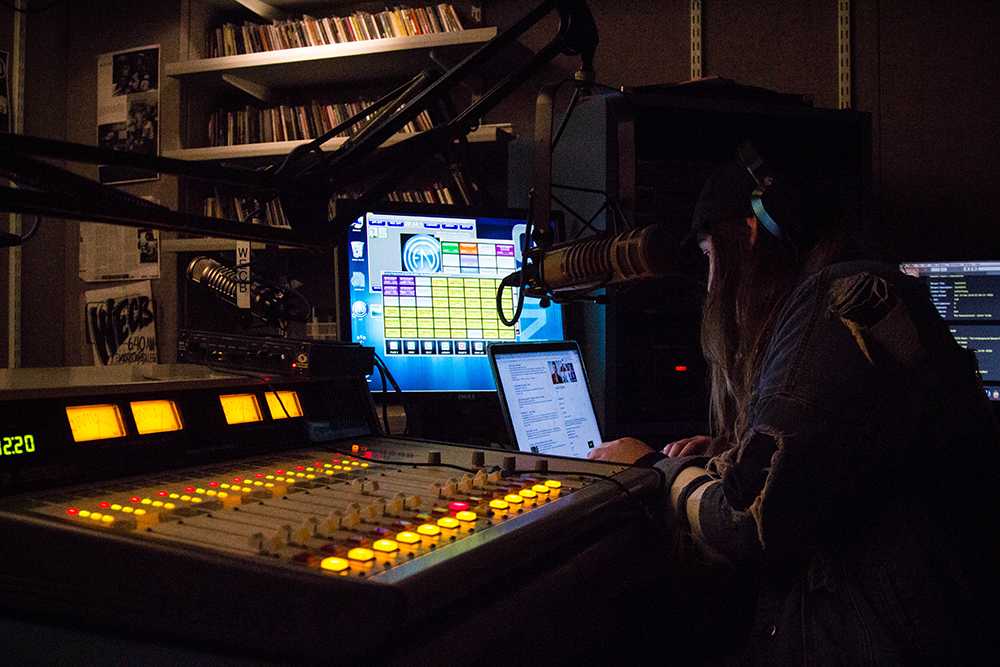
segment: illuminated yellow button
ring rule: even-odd
[[[496,510],[504,510],[508,509],[509,505],[505,500],[495,499],[489,502],[489,507]]]
[[[115,511],[119,511],[123,509],[123,507],[119,504],[111,504],[111,509]]]
[[[384,553],[391,553],[397,551],[399,547],[396,541],[389,539],[379,539],[373,543],[372,548],[373,550]]]
[[[372,550],[365,548],[358,547],[350,550],[348,554],[348,558],[353,561],[364,562],[370,561],[374,558],[374,554]]]
[[[561,481],[553,480],[546,480],[545,485],[551,489],[560,489],[562,485]]]
[[[343,470],[343,467],[340,465],[335,465],[332,467],[336,470]]]
[[[176,505],[174,503],[166,502],[168,503],[164,503],[164,509],[169,510],[171,510],[176,509]]]
[[[158,508],[163,506],[165,504],[161,501],[157,500],[151,503],[152,506]]]
[[[310,466],[308,466],[304,469],[309,472],[314,472],[315,470],[315,468]]]
[[[521,497],[528,499],[533,499],[538,495],[530,489],[523,489],[518,492]]]
[[[185,494],[180,496],[180,500],[186,502],[191,500],[191,496]]]
[[[214,497],[220,494],[214,490],[209,490],[205,492],[207,496]],[[225,497],[225,495],[221,495],[220,497]]]
[[[460,525],[458,520],[452,517],[443,517],[437,521],[437,525],[443,528],[450,529],[456,528]]]
[[[507,494],[504,499],[507,503],[514,504],[514,505],[523,503],[523,498],[517,494]]]
[[[343,571],[349,567],[349,561],[345,559],[337,557],[327,557],[322,560],[320,564],[322,569],[337,572]]]
[[[124,513],[131,513],[135,510],[130,506],[123,506],[120,510]]]
[[[91,515],[90,511],[86,510],[81,510],[78,515],[81,518],[87,518]]]
[[[224,491],[221,491],[217,493],[217,497],[221,499],[224,499],[229,497],[228,493]]]
[[[265,476],[265,479],[270,480],[274,480],[275,478],[275,476],[270,474]],[[280,478],[278,478],[279,480],[280,482]]]
[[[396,534],[396,540],[401,543],[409,545],[410,544],[414,544],[420,541],[420,536],[416,533],[409,531],[404,531]]]
[[[202,502],[202,499],[198,497],[193,497],[192,496],[191,501],[193,504],[197,504]]]
[[[137,516],[143,516],[146,514],[146,510],[145,510],[141,508],[134,510],[134,514]]]
[[[542,484],[536,484],[531,487],[533,491],[538,494],[548,494],[550,490],[548,487]]]
[[[196,487],[196,493],[203,494],[207,493],[205,492],[207,491],[203,488],[198,487],[197,489]]]
[[[469,511],[458,511],[455,516],[459,521],[466,522],[473,522],[477,520],[477,516],[475,512]]]
[[[419,534],[426,536],[436,536],[440,534],[440,528],[432,524],[422,524],[416,529]]]
[[[175,493],[170,493],[168,497],[172,499],[180,499],[181,497],[179,493],[173,492]]]
[[[223,483],[219,485],[221,486],[220,487],[224,489],[229,489],[230,487],[231,486],[227,483]]]
[[[327,470],[323,471],[325,475],[331,476],[335,474],[333,470]]]
[[[91,513],[89,518],[96,521],[100,521],[102,519],[103,515],[103,514],[98,512],[94,512],[92,513]]]
[[[361,468],[368,468],[369,466],[369,464],[364,462],[363,461],[360,465]]]
[[[113,523],[114,521],[114,517],[110,515],[104,515],[101,519],[102,523],[109,524]]]

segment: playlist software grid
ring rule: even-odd
[[[386,353],[390,355],[485,355],[487,341],[510,341],[516,339],[516,330],[501,323],[496,308],[496,295],[501,279],[450,275],[415,275],[411,273],[383,273],[382,280],[384,336]],[[481,258],[485,255],[455,253],[461,257],[471,256]]]

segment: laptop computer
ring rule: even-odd
[[[590,450],[600,445],[602,441],[579,348],[573,341],[530,343],[500,343],[489,345],[489,357],[500,400],[502,410],[511,438],[520,451],[557,456],[585,458]]]

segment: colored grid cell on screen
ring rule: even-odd
[[[395,306],[388,306],[384,308],[383,313],[384,317],[398,317],[400,313],[399,312],[399,307]]]
[[[497,257],[508,257],[513,258],[515,257],[514,246],[511,244],[496,244],[496,253]]]
[[[417,311],[415,307],[406,306],[399,309],[401,317],[416,317]]]
[[[478,243],[460,243],[459,246],[460,250],[460,254],[464,255],[467,254],[474,255],[478,254]]]
[[[461,265],[463,267],[479,267],[479,259],[477,255],[468,254],[460,255]]]
[[[452,266],[444,265],[442,271],[443,273],[448,274],[457,274],[461,272],[460,266]]]
[[[401,327],[401,321],[397,316],[392,318],[385,318],[384,324],[385,329],[397,329]]]
[[[402,318],[401,323],[402,328],[406,329],[409,328],[417,328],[417,318]]]
[[[433,297],[448,297],[448,288],[445,286],[435,286],[431,288]]]
[[[389,296],[384,296],[383,301],[384,306],[399,306],[399,297]]]
[[[449,296],[454,297],[460,297],[464,295],[464,291],[463,286],[459,285],[457,286],[450,286],[448,289]]]
[[[415,328],[411,329],[407,329],[403,328],[402,331],[402,337],[407,338],[418,338],[418,330]]]
[[[448,278],[448,284],[449,288],[454,287],[462,287],[464,283],[464,279],[460,278]]]
[[[431,278],[428,276],[415,276],[415,283],[418,287],[421,286],[431,286]]]
[[[447,241],[443,241],[441,244],[441,249],[443,254],[459,254],[459,243],[455,242]]]
[[[433,317],[433,307],[417,307],[417,317],[422,319],[426,318],[429,319]]]
[[[427,297],[432,296],[432,289],[428,284],[427,286],[417,285],[416,290],[416,296],[421,297]]]
[[[416,307],[416,297],[399,297],[399,305],[406,307]]]
[[[459,258],[460,257],[457,253],[455,254],[447,255],[443,255],[442,260],[443,268],[446,269],[449,267],[458,267],[460,263]]]
[[[432,307],[433,302],[432,297],[428,296],[424,297],[416,297],[416,304],[418,308],[427,308]]]
[[[449,308],[462,308],[465,306],[465,302],[464,298],[449,298],[448,303],[449,301]]]

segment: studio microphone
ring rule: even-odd
[[[529,296],[553,296],[558,298],[561,294],[594,290],[606,286],[659,278],[676,266],[671,248],[675,245],[662,225],[651,225],[610,237],[595,238],[558,245],[539,253],[535,260],[535,276],[529,278],[525,293]]]
[[[308,317],[308,305],[302,297],[295,293],[275,287],[263,285],[255,281],[250,282],[250,315],[271,324],[284,320],[306,321]],[[187,268],[188,279],[210,291],[217,298],[237,308],[237,291],[239,280],[235,270],[209,257],[200,256],[191,260]]]

